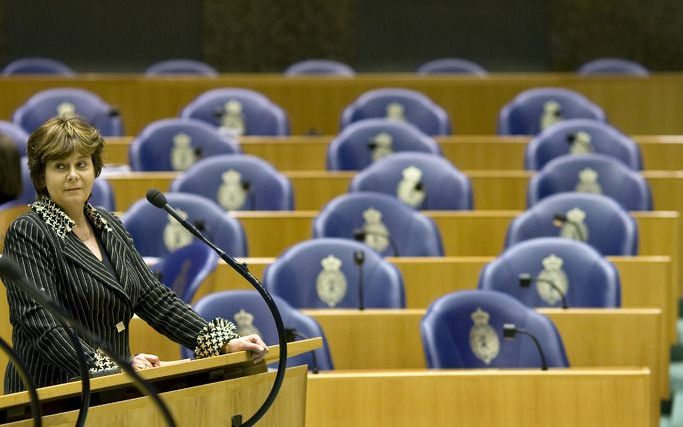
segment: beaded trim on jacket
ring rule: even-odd
[[[31,209],[39,215],[44,222],[48,225],[64,240],[67,235],[76,225],[74,221],[53,201],[48,197],[42,197],[37,201],[29,205]],[[84,210],[85,214],[90,220],[94,226],[100,230],[112,231],[106,219],[90,204],[86,202]]]

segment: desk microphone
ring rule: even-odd
[[[361,250],[356,250],[353,254],[354,263],[358,266],[359,271],[358,288],[359,306],[359,310],[365,310],[364,299],[364,273],[363,266],[365,259],[364,252]]]
[[[277,372],[271,390],[263,403],[253,416],[243,423],[238,425],[252,426],[265,414],[274,401],[281,387],[285,375],[287,355],[287,344],[284,324],[280,313],[271,296],[259,281],[249,271],[245,263],[238,263],[234,258],[227,254],[204,236],[195,226],[185,219],[172,207],[168,203],[163,193],[156,189],[149,189],[146,194],[147,200],[156,207],[163,209],[173,217],[187,230],[215,251],[222,259],[251,284],[264,300],[272,315],[277,329],[280,348]],[[233,422],[237,417],[233,417]]]
[[[23,292],[44,308],[62,323],[66,324],[76,330],[88,341],[92,343],[108,355],[121,369],[127,373],[145,394],[149,395],[162,414],[168,426],[175,427],[175,422],[168,408],[161,399],[153,386],[148,382],[140,377],[125,359],[116,354],[98,337],[69,314],[66,310],[37,290],[28,284],[23,274],[15,262],[11,260],[8,257],[4,256],[0,258],[0,272]],[[85,378],[89,378],[89,373],[86,372]]]
[[[297,329],[293,328],[286,328],[285,331],[287,335],[287,342],[291,342],[300,339],[304,340],[310,338],[300,333]],[[319,367],[314,349],[310,351],[311,357],[311,370],[313,374],[319,374]]]
[[[568,307],[566,296],[564,292],[552,281],[541,277],[533,277],[528,273],[520,273],[518,277],[519,285],[524,288],[528,288],[532,282],[537,282],[545,283],[549,285],[560,295],[563,309],[567,309]]]
[[[397,257],[399,256],[399,252],[396,244],[394,240],[390,234],[383,232],[378,231],[368,230],[364,228],[358,228],[353,230],[353,235],[354,239],[360,242],[364,242],[367,235],[384,237],[388,239],[390,245],[392,250],[392,256]]]
[[[545,356],[540,344],[537,339],[533,334],[526,330],[521,328],[516,327],[516,325],[511,323],[507,323],[503,325],[503,338],[511,340],[515,338],[516,334],[520,333],[529,336],[532,340],[539,354],[541,361],[542,366],[541,367],[542,370],[547,370],[548,368]]]
[[[570,220],[565,214],[557,213],[553,215],[553,224],[558,227],[560,227],[565,224],[568,224],[573,227],[580,241],[585,242],[586,238],[585,234],[582,228],[579,224],[574,221]]]

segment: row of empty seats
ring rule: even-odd
[[[68,76],[72,76],[77,73],[64,62],[52,58],[34,57],[27,57],[12,61],[3,68],[2,75],[53,74]],[[649,76],[649,70],[637,62],[623,58],[598,58],[582,64],[576,72],[581,75],[606,74],[620,74],[640,76]],[[163,75],[197,75],[209,77],[218,76],[218,72],[214,67],[201,61],[189,59],[170,59],[153,64],[145,70],[145,74],[150,76]],[[294,63],[284,70],[284,75],[317,75],[352,76],[357,73],[352,67],[340,61],[325,59],[309,59]],[[462,58],[439,58],[420,65],[415,71],[419,74],[464,74],[480,76],[484,76],[489,73],[484,67],[470,60]]]

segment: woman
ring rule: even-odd
[[[66,309],[79,321],[104,340],[119,355],[130,356],[128,327],[131,317],[136,314],[171,339],[195,350],[197,357],[205,357],[222,353],[249,350],[255,362],[262,360],[268,349],[258,335],[239,337],[233,324],[223,319],[216,319],[208,323],[194,312],[153,276],[135,249],[132,240],[116,216],[87,204],[95,178],[101,173],[104,142],[99,132],[78,116],[50,119],[30,135],[27,149],[30,174],[39,199],[31,205],[31,211],[17,218],[11,225],[5,241],[4,255],[15,259],[30,283]],[[6,282],[14,347],[28,367],[28,371],[38,387],[65,382],[79,374],[76,353],[64,328],[45,310],[21,292],[14,282]],[[99,350],[82,339],[91,372],[105,371],[116,366]],[[11,362],[5,374],[5,394],[19,391],[24,388]],[[130,361],[136,370],[159,366],[159,357],[149,354],[138,354]]]

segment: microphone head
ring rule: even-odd
[[[503,337],[506,339],[514,339],[516,335],[517,331],[516,325],[511,323],[507,323],[503,325]]]
[[[353,254],[354,262],[358,265],[359,265],[363,264],[364,260],[364,251],[360,250],[356,250]]]
[[[518,277],[518,280],[521,287],[527,288],[531,285],[532,281],[532,276],[528,273],[520,273]]]
[[[220,106],[216,106],[213,110],[213,113],[214,117],[218,118],[222,118],[225,113],[225,109],[224,108]]]
[[[248,181],[243,181],[242,180],[241,185],[244,191],[249,192],[251,187],[251,183]]]
[[[567,143],[571,144],[574,143],[577,137],[576,133],[571,133],[567,135],[566,139]]]
[[[358,229],[353,230],[353,235],[354,239],[358,241],[362,241],[365,239],[366,233],[362,228],[358,228]]]
[[[163,208],[167,203],[166,196],[165,198],[164,194],[157,189],[149,189],[146,194],[146,199],[153,205],[159,208]]]
[[[553,225],[560,227],[566,223],[567,222],[567,218],[565,214],[559,213],[555,213],[553,217]]]
[[[375,150],[377,147],[377,143],[373,141],[372,141],[368,143],[367,146],[369,150]]]
[[[23,275],[21,271],[15,261],[11,260],[8,256],[0,256],[0,275],[6,279],[13,281],[19,281],[23,280]]]

